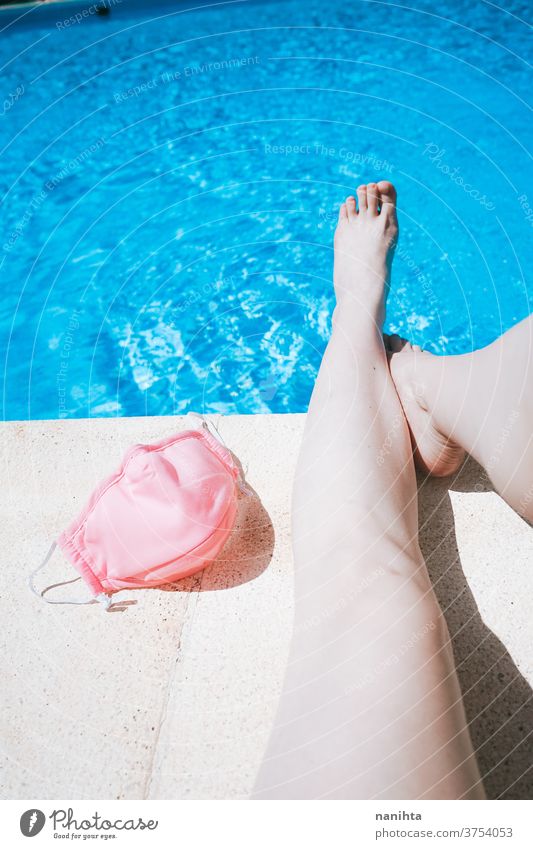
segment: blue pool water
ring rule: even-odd
[[[486,2],[404,2],[298,0],[224,3],[188,11],[186,4],[140,4],[121,0],[106,17],[88,12],[80,23],[67,19],[74,11],[51,6],[14,23],[12,13],[1,18],[0,193],[2,197],[0,350],[3,369],[3,417],[11,419],[179,413],[191,409],[229,413],[305,411],[328,334],[332,309],[332,240],[338,203],[363,180],[392,178],[399,190],[401,236],[388,311],[388,327],[439,353],[465,352],[485,344],[531,311],[532,284],[525,279],[532,260],[533,175],[528,151],[531,89],[527,61],[531,5],[512,0],[502,10]]]

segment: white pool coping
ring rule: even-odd
[[[292,570],[289,517],[291,484],[305,417],[301,414],[222,417],[219,429],[246,469],[249,482],[261,498],[241,500],[238,527],[219,564],[183,582],[176,591],[149,590],[119,594],[138,603],[123,613],[109,614],[98,606],[48,606],[29,593],[25,577],[43,556],[51,540],[81,508],[95,483],[113,471],[129,444],[156,440],[190,426],[184,418],[136,418],[6,423],[2,424],[3,470],[2,504],[3,606],[2,700],[4,765],[1,792],[7,798],[127,799],[245,798],[249,794],[270,731],[284,671],[292,625]],[[488,488],[477,467],[470,461],[456,481],[431,481],[423,486],[420,507],[422,545],[452,632],[465,699],[490,796],[531,797],[530,744],[520,742],[533,728],[533,619],[530,611],[533,594],[533,531]],[[39,581],[40,586],[75,575],[59,554]],[[83,594],[77,584],[67,591]]]

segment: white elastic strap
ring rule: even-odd
[[[189,415],[195,418],[199,419],[203,427],[210,432],[212,436],[218,440],[223,446],[229,450],[227,444],[223,438],[215,424],[212,421],[207,419],[204,415],[191,411],[190,410]]]
[[[228,451],[230,450],[215,424],[203,415],[190,410],[189,415],[200,420],[204,428],[210,432],[212,436],[224,446]],[[238,486],[242,493],[251,496],[255,495],[253,491],[247,484],[243,472],[241,472],[237,481]]]
[[[242,493],[248,496],[254,496],[254,492],[248,485],[243,475],[240,475],[237,483]]]
[[[76,582],[82,578],[79,577],[50,585],[40,592],[35,587],[33,581],[36,574],[46,566],[53,554],[57,546],[57,542],[53,542],[48,552],[42,562],[32,571],[28,577],[28,583],[31,590],[38,598],[50,604],[79,604],[81,605],[92,604],[96,601],[104,604],[107,611],[112,603],[112,598],[104,593],[101,593],[88,600],[56,600],[45,598],[45,594],[51,590],[57,587]]]

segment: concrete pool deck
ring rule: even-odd
[[[2,794],[5,798],[128,799],[247,798],[267,741],[283,677],[292,626],[292,573],[289,514],[291,483],[305,417],[300,415],[222,417],[219,424],[223,437],[242,462],[248,482],[262,499],[241,498],[237,527],[217,565],[170,588],[121,593],[119,597],[138,602],[119,613],[106,613],[99,605],[77,606],[47,605],[29,592],[26,575],[41,561],[51,541],[84,504],[93,486],[117,466],[124,451],[131,443],[155,440],[192,425],[185,417],[3,423],[2,552],[3,581]],[[422,547],[449,624],[474,742],[489,797],[530,798],[533,794],[533,616],[533,529],[512,512],[491,489],[478,467],[469,460],[455,480],[426,481],[420,488],[420,522]],[[36,581],[39,588],[74,576],[71,567],[57,553]],[[56,592],[79,597],[85,593],[79,582]]]

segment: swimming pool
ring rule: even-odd
[[[0,253],[3,298],[0,320],[4,419],[185,413],[189,409],[227,413],[304,412],[330,328],[332,241],[338,203],[363,180],[391,178],[398,187],[401,233],[388,312],[388,327],[436,352],[457,353],[484,345],[531,311],[532,284],[524,278],[532,258],[533,195],[531,159],[528,149],[530,83],[526,58],[531,6],[512,0],[504,11],[488,3],[394,3],[369,0],[324,3],[319,0],[220,3],[190,10],[199,3],[149,4],[108,0],[109,15],[98,14],[96,4],[51,5],[16,20],[13,12],[0,14],[2,82],[1,160],[2,230]]]

